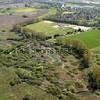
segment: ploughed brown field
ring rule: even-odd
[[[33,19],[33,20],[38,17],[39,17],[48,12],[48,10],[46,9],[41,9],[43,10],[39,10],[36,12],[27,12],[19,13],[15,13],[11,15],[10,14],[0,15],[0,28],[7,28],[11,29],[13,25],[17,24],[18,23],[29,21]],[[28,17],[23,17],[23,16],[27,16]]]

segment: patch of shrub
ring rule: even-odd
[[[94,66],[96,67],[92,67],[91,70],[88,75],[89,75],[89,82],[92,89],[95,90],[100,89],[100,66]]]
[[[18,78],[14,78],[14,80],[9,83],[11,85],[9,86],[14,86],[14,85],[22,83],[20,82],[22,81]]]
[[[23,18],[28,18],[28,16],[26,15],[22,15]]]
[[[21,100],[32,100],[30,95],[25,95],[27,96],[23,96],[25,97]]]
[[[62,48],[66,48],[67,49],[69,53],[76,55],[77,54],[81,60],[81,57],[83,59],[82,62],[84,65],[84,67],[89,67],[90,64],[91,54],[90,50],[81,42],[79,40],[65,39],[67,38],[62,39],[64,38],[59,38],[55,41],[59,44],[62,44]]]

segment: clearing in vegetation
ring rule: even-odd
[[[19,8],[12,10],[15,12],[21,12],[19,13],[26,12],[33,12],[37,10],[38,9],[32,8],[24,7],[26,8]]]
[[[72,28],[68,28],[61,26],[54,22],[48,21],[43,21],[33,24],[28,25],[24,28],[29,29],[35,32],[45,34],[43,35],[50,36],[48,35],[52,36],[50,35],[61,34],[66,34],[66,32],[73,31],[73,29]]]
[[[8,14],[19,13],[23,13],[34,12],[38,10],[35,8],[29,7],[25,7],[23,8],[12,8],[14,9],[11,8],[7,9],[9,8],[3,9],[5,8],[0,9],[0,15],[4,14]]]

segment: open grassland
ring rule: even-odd
[[[100,46],[97,47],[92,50],[99,51],[100,53]]]
[[[61,26],[57,25],[57,23],[49,21],[43,21],[33,24],[28,25],[24,28],[29,29],[35,32],[43,34],[47,36],[51,35],[50,36],[52,35],[59,34],[64,34],[69,31],[72,31],[72,28],[68,28]]]
[[[32,8],[24,7],[26,8],[19,8],[12,10],[15,12],[21,12],[19,13],[24,12],[33,12],[37,10],[38,9]]]
[[[57,9],[52,7],[52,8],[49,9],[47,13],[39,17],[41,19],[42,19],[48,16],[55,15],[57,13]]]
[[[80,34],[75,35],[67,37],[66,38],[72,39],[76,39],[81,41],[85,43],[87,46],[88,47],[92,49],[92,48],[96,48],[96,47],[100,46],[100,30],[88,30],[90,31],[80,33]]]
[[[25,7],[23,8],[1,8],[0,11],[1,16],[3,14],[8,14],[19,13],[23,13],[34,12],[38,10],[38,9],[30,7]]]

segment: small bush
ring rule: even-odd
[[[22,100],[31,100],[31,96],[30,95],[26,95]]]
[[[93,67],[89,73],[89,79],[90,85],[93,90],[100,89],[100,66],[97,66]]]

